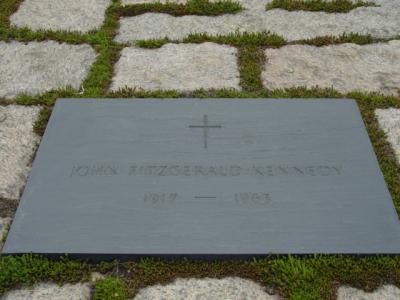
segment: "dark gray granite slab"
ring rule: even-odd
[[[232,256],[247,257],[252,255],[329,253],[355,254],[400,253],[400,224],[356,104],[353,100],[251,100],[215,100],[134,100],[62,99],[57,102],[42,142],[4,249],[7,254],[32,252],[51,255],[68,253],[72,255],[114,257],[160,256],[171,257],[177,256],[206,257]]]

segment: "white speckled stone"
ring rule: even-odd
[[[29,288],[25,288],[11,291],[4,295],[1,299],[4,300],[90,300],[90,288],[88,284],[84,284],[80,283],[74,285],[68,284],[60,286],[53,284],[46,283],[42,283]]]
[[[11,99],[21,93],[25,93],[33,95],[56,89],[64,88],[70,86],[78,89],[88,73],[92,64],[95,60],[96,54],[92,47],[86,44],[78,45],[61,44],[53,41],[24,43],[16,42],[5,43],[0,41],[0,98]]]
[[[239,82],[239,73],[237,65],[237,49],[233,47],[211,43],[204,43],[202,44],[167,44],[158,49],[144,49],[133,47],[123,49],[121,57],[115,67],[115,75],[112,81],[111,90],[116,91],[126,87],[147,90],[168,90],[191,91],[202,88],[207,89],[216,89],[229,88],[240,89]]]
[[[30,167],[32,156],[40,139],[33,131],[33,125],[37,118],[40,108],[36,107],[19,106],[15,105],[0,106],[0,110],[6,114],[6,119],[0,123],[0,198],[13,199],[19,199],[21,191],[25,183]]]
[[[3,239],[7,233],[7,231],[11,222],[11,218],[1,218],[0,216],[0,253],[3,246]]]
[[[28,27],[34,30],[61,30],[86,32],[100,28],[105,18],[105,11],[111,2],[110,0],[87,0],[83,1],[77,0],[24,0],[21,4],[17,12],[10,17],[11,24],[18,27]]]
[[[271,300],[278,299],[277,296],[268,294],[262,286],[250,280],[232,277],[221,279],[214,279],[210,278],[198,279],[176,279],[173,283],[166,285],[157,285],[148,287],[139,291],[134,300],[146,300],[150,299],[155,300],[185,300],[198,300],[196,299],[207,300],[221,299],[228,300]]]
[[[286,88],[302,86],[311,87],[317,86],[322,87],[332,87],[337,90],[343,92],[357,91],[378,92],[398,95],[400,86],[400,41],[392,41],[388,43],[371,44],[363,46],[348,44],[319,47],[300,45],[292,45],[283,47],[279,49],[265,49],[266,61],[262,77],[264,85],[268,89]]]
[[[119,31],[116,40],[120,42],[133,42],[137,40],[167,37],[174,40],[180,40],[192,33],[206,33],[210,35],[224,35],[236,32],[256,32],[269,31],[281,35],[289,41],[312,38],[329,35],[337,36],[345,33],[356,32],[362,34],[370,34],[375,37],[382,38],[389,38],[400,34],[400,0],[375,0],[379,7],[362,7],[354,9],[348,13],[334,14],[319,12],[295,11],[291,12],[280,9],[275,9],[267,11],[258,4],[249,4],[256,7],[236,14],[227,14],[215,17],[205,16],[187,16],[175,17],[166,14],[150,13],[121,19]]]
[[[400,162],[400,109],[388,108],[390,109],[378,109],[374,112],[377,118],[380,126],[387,136],[387,138],[393,148],[399,162]]]
[[[400,299],[400,289],[392,285],[387,285],[378,289],[371,293],[365,292],[361,290],[350,287],[339,287],[337,294],[337,300],[396,300]]]

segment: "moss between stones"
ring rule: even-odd
[[[14,215],[18,205],[18,201],[17,200],[9,199],[5,199],[0,197],[0,218],[5,218],[10,217],[11,219]]]
[[[376,6],[373,2],[365,2],[360,0],[355,2],[348,0],[274,0],[265,6],[267,10],[274,9],[278,8],[283,9],[290,11],[297,11],[301,10],[306,11],[322,11],[330,13],[346,13],[354,9],[359,7]]]
[[[193,15],[202,15],[215,16],[225,14],[231,14],[236,13],[242,10],[241,6],[238,2],[234,2],[229,0],[225,0],[216,2],[211,2],[207,0],[188,0],[186,4],[179,4],[171,2],[163,3],[155,2],[157,3],[147,3],[130,5],[119,7],[118,11],[121,16],[134,16],[150,12],[157,13],[164,13],[169,14],[174,16]]]
[[[95,286],[93,298],[95,300],[128,300],[128,293],[124,281],[119,278],[109,277],[97,281]]]
[[[201,277],[221,278],[229,276],[236,276],[253,280],[274,289],[282,296],[292,299],[335,299],[336,288],[340,285],[348,285],[370,291],[384,284],[391,284],[400,285],[400,257],[392,257],[378,256],[362,258],[339,256],[322,256],[269,258],[247,261],[198,261],[182,260],[172,261],[145,259],[135,262],[90,264],[65,258],[57,261],[53,261],[39,256],[30,255],[16,256],[0,256],[0,294],[22,284],[29,285],[42,281],[50,280],[59,283],[85,281],[89,280],[90,272],[97,271],[103,271],[110,277],[97,281],[94,290],[94,300],[125,299],[135,296],[139,289],[159,283],[166,284],[177,278]]]

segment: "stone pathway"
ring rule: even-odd
[[[12,25],[23,28],[28,27],[34,30],[64,30],[86,32],[97,29],[101,26],[104,20],[105,11],[111,2],[111,0],[87,0],[83,1],[77,0],[26,0],[21,3],[18,11],[11,16],[10,20]]]
[[[7,231],[11,222],[11,218],[4,218],[0,217],[0,249],[2,248],[4,243],[4,239],[7,233]]]
[[[0,42],[0,98],[11,99],[22,93],[33,95],[43,93],[47,91],[64,88],[69,86],[78,89],[88,73],[92,64],[95,60],[96,54],[92,48],[88,45],[75,45],[61,44],[53,41],[21,43],[13,41],[8,43]]]
[[[114,66],[112,78],[107,90],[116,91],[126,88],[149,91],[170,90],[189,92],[201,89],[227,89],[242,90],[238,48],[231,46],[212,43],[190,44],[177,43],[192,33],[206,33],[213,36],[249,32],[269,31],[277,34],[289,41],[349,33],[369,34],[376,38],[398,39],[390,41],[361,46],[354,44],[331,45],[322,47],[299,45],[289,45],[276,49],[267,48],[262,50],[265,56],[261,77],[263,86],[268,89],[277,89],[303,86],[310,87],[331,87],[343,93],[354,91],[375,92],[400,96],[400,0],[374,0],[378,7],[361,7],[344,14],[330,14],[322,12],[288,11],[277,9],[266,11],[264,6],[273,0],[239,0],[245,10],[236,14],[227,14],[215,17],[190,15],[178,17],[160,13],[145,13],[137,16],[120,18],[118,31],[113,42],[124,44],[121,54]],[[71,44],[52,41],[38,41],[20,42],[14,40],[0,41],[0,104],[6,104],[5,99],[13,101],[24,92],[32,96],[69,87],[80,89],[99,55],[92,46],[85,44]],[[33,125],[39,115],[40,107],[12,105],[0,106],[0,202],[5,199],[18,201],[30,169],[31,160],[40,139],[33,131]],[[19,29],[27,27],[31,30],[71,31],[91,34],[104,24],[106,10],[112,0],[24,0],[10,19],[11,25]],[[259,285],[251,281],[238,278],[218,279],[179,279],[168,285],[156,285],[141,290],[135,299],[234,299],[278,299],[277,295],[270,295]],[[4,295],[1,299],[90,299],[91,284],[83,284],[58,286],[50,283],[42,283],[30,288],[23,288]],[[400,162],[400,109],[386,108],[376,110],[375,114],[397,157]],[[338,289],[338,299],[400,299],[400,290],[393,286],[384,286],[370,294],[347,286]],[[137,40],[166,38],[175,41],[156,49],[143,49],[134,45]],[[11,219],[0,215],[0,237],[4,234]],[[143,3],[155,3],[155,0],[122,0],[121,5],[131,5]],[[171,2],[185,4],[187,0],[171,0]]]
[[[378,120],[380,126],[387,136],[387,138],[391,145],[396,155],[399,162],[400,162],[400,109],[388,108],[390,109],[379,109],[375,111],[376,116]]]
[[[54,284],[45,283],[41,283],[30,288],[25,288],[17,290],[11,291],[3,296],[1,300],[90,300],[91,290],[89,284],[74,284],[76,285],[67,284],[63,286],[59,286]]]
[[[181,299],[184,300],[194,300],[198,299],[207,300],[219,299],[230,300],[235,300],[239,299],[244,300],[273,300],[278,299],[278,297],[267,293],[264,288],[250,280],[232,277],[221,279],[214,279],[210,278],[198,279],[178,279],[173,283],[166,285],[155,285],[141,290],[133,300],[147,300],[152,299],[175,300]]]
[[[168,90],[191,91],[202,88],[207,89],[218,89],[229,88],[240,89],[239,82],[239,73],[236,61],[237,49],[232,47],[210,43],[205,43],[201,44],[187,44],[183,45],[169,44],[165,45],[159,49],[141,49],[133,47],[125,48],[122,52],[121,57],[115,68],[115,75],[111,86],[111,90],[116,91],[125,87],[137,89],[154,90]]]
[[[27,107],[12,105],[4,107],[0,106],[0,118],[4,120],[0,124],[0,175],[0,198],[11,199],[19,199],[21,191],[25,184],[26,179],[30,169],[30,165],[33,154],[39,141],[39,137],[34,133],[32,127],[38,116],[40,109],[39,107]]]
[[[137,16],[122,18],[119,31],[116,40],[120,42],[131,43],[136,40],[151,39],[157,39],[167,37],[173,40],[181,40],[191,33],[206,33],[210,35],[225,35],[237,32],[255,32],[270,31],[279,35],[290,41],[313,38],[320,36],[337,35],[354,32],[364,34],[369,34],[377,38],[389,38],[400,34],[400,2],[396,0],[374,0],[378,7],[361,7],[344,14],[330,14],[323,12],[313,12],[297,11],[293,12],[277,9],[266,11],[264,7],[269,1],[260,0],[251,2],[251,8],[237,14],[219,16],[215,17],[203,16],[188,16],[176,17],[165,14],[149,13]]]
[[[337,300],[396,300],[400,299],[400,289],[394,286],[390,285],[386,285],[370,293],[350,287],[340,287],[337,293],[338,297]]]
[[[386,94],[400,95],[400,41],[392,41],[388,43],[381,43],[361,46],[352,44],[318,47],[299,45],[286,46],[279,49],[266,49],[264,54],[267,58],[262,77],[264,86],[269,89],[297,87],[302,86],[310,87],[318,86],[324,88],[334,87],[338,91],[345,93],[353,91],[359,91],[378,92]]]

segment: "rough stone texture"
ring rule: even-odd
[[[115,67],[115,75],[111,86],[111,90],[115,91],[126,87],[147,90],[171,90],[190,91],[202,88],[207,89],[212,89],[231,88],[240,89],[239,82],[239,73],[236,61],[237,49],[233,47],[211,43],[204,43],[202,44],[168,44],[158,49],[143,49],[132,47],[123,49],[121,57]]]
[[[297,45],[286,46],[279,49],[265,49],[266,63],[262,76],[265,87],[271,89],[304,86],[311,87],[315,86],[324,87],[331,87],[342,92],[346,92],[358,90],[397,95],[400,91],[400,41],[392,41],[388,43],[381,43],[362,46],[350,44],[320,47]]]
[[[41,283],[36,285],[31,288],[25,288],[17,290],[10,291],[1,298],[3,300],[86,300],[90,300],[90,288],[88,284],[84,284],[80,283],[74,285],[68,284],[60,286],[53,284],[45,283]]]
[[[6,113],[6,119],[0,123],[0,198],[13,199],[19,199],[20,192],[24,185],[30,168],[31,159],[34,152],[39,141],[39,137],[33,132],[32,127],[37,118],[40,108],[38,107],[29,107],[13,105],[4,107],[0,107],[0,110]]]
[[[371,293],[365,292],[361,290],[350,287],[339,287],[337,294],[337,300],[396,300],[400,299],[400,289],[395,286],[391,285],[387,285],[378,289]]]
[[[105,10],[111,2],[110,0],[87,0],[83,1],[77,0],[24,0],[21,4],[17,12],[10,17],[11,24],[20,27],[28,27],[34,30],[62,30],[87,32],[99,28],[102,24],[105,18]]]
[[[21,43],[13,41],[9,43],[0,42],[0,98],[12,98],[16,96],[20,93],[36,94],[69,86],[79,88],[82,82],[87,75],[90,68],[96,57],[95,51],[88,45],[75,45],[61,44],[53,41]]]
[[[167,300],[175,300],[179,299],[192,300],[198,299],[207,300],[221,299],[230,300],[235,300],[239,299],[244,300],[269,300],[278,299],[277,296],[268,294],[265,289],[256,283],[249,280],[233,277],[229,277],[222,279],[213,279],[209,278],[199,279],[176,279],[173,283],[166,285],[157,285],[148,287],[139,291],[134,300],[160,299]]]
[[[136,40],[167,37],[179,41],[191,33],[207,33],[212,35],[233,33],[237,31],[242,32],[253,32],[270,31],[280,35],[290,41],[328,35],[340,35],[344,33],[356,32],[363,34],[370,34],[375,37],[384,38],[392,37],[400,34],[400,0],[376,0],[377,7],[362,7],[354,9],[348,13],[338,14],[332,14],[323,12],[289,11],[278,9],[266,11],[258,1],[254,0],[255,4],[247,5],[255,7],[236,14],[228,14],[216,17],[204,16],[189,16],[175,17],[165,14],[149,13],[133,17],[122,18],[119,31],[116,40],[120,42],[132,42]]]
[[[11,222],[11,218],[1,218],[0,216],[0,253],[3,246],[3,240],[7,232],[9,226]]]
[[[393,148],[399,162],[400,162],[400,109],[389,108],[391,109],[378,109],[374,112],[377,118],[380,126],[387,136],[387,138]]]

